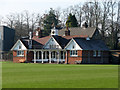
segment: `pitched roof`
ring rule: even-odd
[[[68,42],[69,42],[71,38],[80,37],[79,35],[75,35],[71,36],[52,36],[57,42],[62,48],[64,48]],[[35,36],[32,38],[32,39],[37,42],[39,42],[37,43],[42,45],[42,46],[46,44],[51,37],[51,36],[41,37],[43,38],[39,38]],[[85,37],[85,36],[84,35],[84,37]],[[36,44],[36,46],[37,46],[37,45]]]
[[[49,40],[51,36],[47,36],[45,37],[39,38],[35,36],[32,38],[32,39],[43,45],[45,45],[45,43]]]
[[[64,38],[60,36],[52,36],[58,43],[63,49],[69,41],[69,39]]]
[[[102,40],[97,40],[93,39],[87,40],[83,37],[87,37],[86,36],[80,37],[80,35],[75,35],[71,36],[52,36],[54,38],[62,48],[64,48],[72,38],[73,38],[80,47],[84,50],[109,50],[105,44]],[[35,49],[39,49],[43,47],[48,41],[51,37],[51,36],[42,37],[43,38],[38,38],[34,36],[32,39],[33,47],[31,48]],[[24,44],[26,48],[29,48],[28,43],[29,39],[21,39],[22,43]]]
[[[32,40],[32,49],[39,49],[43,47],[44,46],[40,43],[34,40]],[[28,50],[29,47],[28,42],[29,44],[29,39],[27,38],[22,38],[20,39],[21,41]]]
[[[94,27],[82,28],[84,27],[72,27],[74,28],[69,28],[70,32],[70,35],[74,35],[85,36],[89,36],[91,38],[95,32],[96,30],[96,28]],[[62,29],[58,31],[58,33],[60,36],[64,36],[65,34],[66,28],[64,29]]]
[[[74,38],[74,39],[83,50],[109,50],[105,44],[102,40],[88,40],[81,38]]]

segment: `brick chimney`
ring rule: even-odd
[[[68,27],[66,27],[65,34],[65,36],[70,36],[70,29],[69,31]]]
[[[36,32],[35,32],[37,37],[40,38],[42,37],[42,31],[39,26],[38,28],[37,26]]]
[[[86,21],[83,25],[84,28],[88,28],[88,25]]]

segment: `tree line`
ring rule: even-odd
[[[102,37],[102,41],[103,39],[109,47],[109,48],[114,49],[119,49],[120,47],[120,45],[118,41],[119,37],[118,38],[120,31],[120,1],[118,2],[116,2],[111,0],[100,2],[98,2],[95,0],[94,1],[81,3],[69,7],[64,9],[58,8],[56,9],[50,8],[50,10],[43,14],[42,15],[38,13],[29,13],[28,11],[24,11],[21,13],[13,13],[6,16],[6,20],[0,20],[0,24],[2,22],[6,24],[7,26],[16,30],[16,40],[24,36],[28,35],[28,34],[30,30],[34,31],[38,25],[39,26],[44,30],[44,36],[48,35],[50,34],[50,30],[53,26],[53,23],[59,29],[65,28],[66,26],[69,27],[82,27],[83,22],[86,22],[88,25],[88,27],[95,27],[99,30]]]

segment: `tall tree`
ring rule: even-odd
[[[54,22],[55,27],[58,23],[58,20],[55,14],[55,11],[51,8],[48,14],[48,16],[47,14],[45,18],[46,18],[44,21],[44,28],[45,34],[44,32],[45,36],[50,34],[50,30],[52,29],[52,25]]]
[[[77,19],[76,19],[75,15],[73,15],[70,13],[66,22],[66,26],[71,27],[77,27],[78,25]]]

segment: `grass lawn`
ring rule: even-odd
[[[3,62],[2,65],[2,88],[118,88],[118,65],[73,65],[55,64],[42,64],[24,63],[17,63],[7,62]]]

